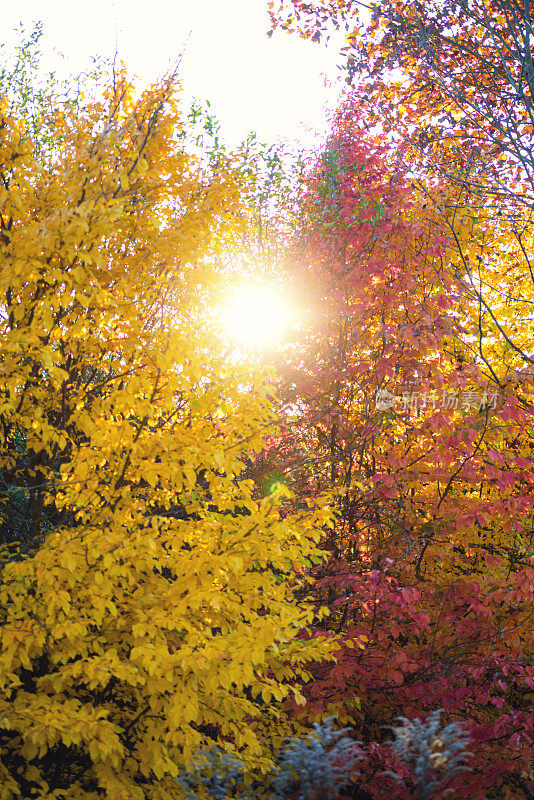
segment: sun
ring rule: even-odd
[[[288,331],[292,321],[291,309],[287,300],[279,293],[272,289],[260,286],[247,286],[235,290],[231,295],[223,311],[222,318],[223,329],[231,340],[242,345],[255,347],[271,345],[281,340]]]

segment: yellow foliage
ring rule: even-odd
[[[265,726],[257,696],[266,703],[289,696],[305,662],[328,655],[327,645],[296,639],[310,612],[293,599],[295,566],[316,553],[320,529],[330,521],[326,510],[280,518],[281,494],[255,501],[251,482],[240,480],[244,453],[258,450],[276,427],[264,374],[229,362],[204,309],[217,298],[216,264],[220,254],[244,224],[239,173],[230,158],[208,174],[184,151],[177,136],[181,126],[172,78],[136,97],[124,76],[118,75],[103,97],[80,110],[54,109],[55,147],[36,158],[16,119],[0,116],[0,242],[1,338],[0,435],[2,482],[11,488],[0,499],[4,526],[9,523],[9,501],[18,491],[27,502],[26,530],[41,544],[20,561],[5,557],[0,578],[0,797],[134,799],[176,796],[176,772],[207,741],[210,728],[241,750],[244,761],[267,765],[269,743],[284,720],[272,713],[273,729]]]

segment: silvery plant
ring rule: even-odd
[[[177,780],[184,790],[188,800],[204,800],[208,798],[212,800],[252,800],[252,795],[245,785],[243,765],[239,759],[223,751],[215,745],[210,750],[199,752],[191,768],[180,775]]]
[[[187,800],[253,800],[258,788],[271,795],[274,800],[284,800],[291,796],[292,800],[334,800],[358,775],[356,770],[358,763],[364,759],[359,742],[349,737],[350,728],[334,729],[332,717],[321,723],[315,723],[313,731],[304,739],[290,738],[281,753],[269,785],[253,783],[249,789],[246,784],[243,765],[237,757],[224,752],[214,745],[209,751],[201,752],[190,769],[183,772],[177,780],[184,790]],[[424,721],[399,718],[400,725],[392,728],[396,738],[387,744],[392,745],[398,758],[408,766],[414,774],[415,800],[429,800],[439,789],[443,797],[453,795],[453,789],[447,786],[454,777],[470,768],[465,763],[472,754],[467,751],[468,736],[456,722],[441,728],[439,710],[434,712]],[[395,772],[388,771],[381,774],[390,777],[405,788],[404,780]]]
[[[436,710],[423,722],[418,719],[410,720],[405,717],[399,717],[400,726],[392,728],[396,738],[390,742],[398,758],[413,770],[415,777],[415,800],[429,800],[437,790],[441,790],[444,797],[454,794],[453,788],[446,788],[448,783],[460,773],[470,769],[465,763],[471,755],[466,748],[469,740],[467,735],[458,724],[452,723],[444,727],[440,726],[441,710]],[[398,783],[404,785],[403,780],[394,771],[388,771],[381,774],[391,777]]]
[[[274,796],[280,800],[298,790],[295,800],[333,800],[345,786],[351,782],[351,775],[356,765],[363,757],[360,747],[361,743],[346,737],[350,729],[333,730],[333,718],[329,718],[322,724],[314,723],[314,730],[304,739],[291,738],[282,753],[277,772],[273,781]]]

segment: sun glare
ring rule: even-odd
[[[289,329],[292,319],[289,305],[283,297],[274,291],[259,286],[243,288],[236,291],[231,297],[223,313],[223,326],[230,339],[243,345],[254,346],[260,346],[272,344],[282,339]]]

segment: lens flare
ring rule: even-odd
[[[274,291],[263,287],[256,286],[239,289],[231,297],[223,313],[223,326],[230,339],[244,345],[255,346],[269,345],[281,340],[290,327],[291,321],[291,312],[288,304],[281,295]]]

